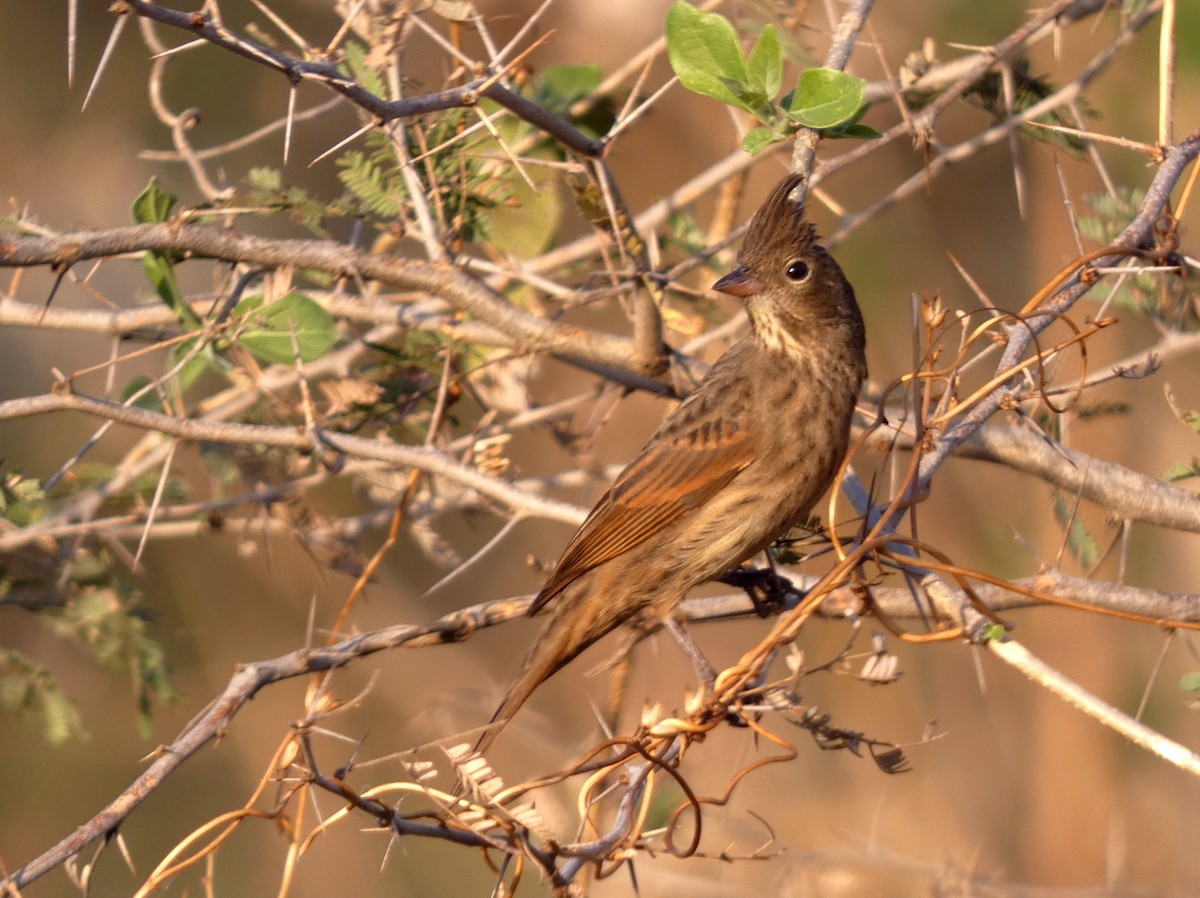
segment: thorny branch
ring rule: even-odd
[[[112,10],[120,15],[133,13],[193,34],[214,46],[221,47],[258,64],[279,72],[292,81],[309,80],[324,84],[373,116],[380,125],[399,119],[418,116],[459,107],[476,105],[482,96],[496,101],[579,153],[588,156],[602,155],[604,143],[588,138],[566,120],[506,87],[500,80],[501,73],[490,72],[463,85],[436,93],[411,98],[386,101],[367,90],[329,61],[297,59],[230,31],[210,11],[187,13],[168,9],[143,0],[120,0]]]
[[[323,271],[340,278],[364,278],[404,289],[425,291],[480,319],[529,349],[574,355],[621,368],[631,356],[628,340],[563,324],[521,310],[476,280],[451,267],[395,257],[361,252],[331,241],[276,240],[203,226],[168,223],[56,236],[8,238],[0,242],[0,265],[10,267],[50,266],[60,271],[84,261],[146,251],[181,252],[199,257],[268,268],[295,267]]]
[[[1114,241],[1114,247],[1133,249],[1152,247],[1155,228],[1168,204],[1170,195],[1187,167],[1200,152],[1200,131],[1167,149],[1135,217]],[[1041,303],[1025,321],[1007,328],[1005,351],[997,368],[997,374],[1012,369],[1028,350],[1036,336],[1054,323],[1056,315],[1065,313],[1092,288],[1095,280],[1087,275],[1094,268],[1100,268],[1118,261],[1120,256],[1113,254],[1081,269],[1049,298]],[[1012,397],[1011,389],[997,389],[945,432],[921,459],[920,475],[913,487],[918,493],[927,488],[934,474],[954,450],[960,445]]]

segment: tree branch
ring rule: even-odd
[[[85,260],[146,251],[181,252],[200,257],[269,268],[289,266],[319,270],[337,277],[356,276],[406,289],[427,291],[510,336],[521,348],[587,359],[616,367],[629,367],[635,351],[629,339],[546,319],[514,307],[506,298],[455,268],[391,256],[361,252],[332,241],[270,239],[204,226],[167,223],[45,236],[0,237],[0,267],[23,267],[47,265],[59,271]]]
[[[526,615],[533,596],[528,596],[476,604],[423,625],[399,624],[344,639],[327,647],[301,649],[273,659],[240,665],[219,697],[168,745],[161,749],[150,767],[98,814],[66,838],[0,882],[0,890],[24,887],[118,826],[171,773],[226,728],[252,697],[269,684],[345,666],[357,659],[392,648],[419,648],[462,641],[477,631]],[[1082,601],[1095,598],[1097,605],[1172,620],[1200,620],[1200,595],[1177,595],[1056,575],[1015,581],[1032,589]],[[683,607],[689,621],[756,616],[754,606],[743,594],[729,597],[688,600]],[[893,617],[920,616],[907,588],[873,589],[873,599]],[[1037,604],[1027,596],[984,583],[978,590],[996,610]],[[413,832],[461,840],[461,831],[438,828]],[[845,614],[836,593],[827,598],[823,613]],[[1170,742],[1151,732],[1154,752]],[[1011,664],[1010,652],[1000,651]]]
[[[824,68],[844,70],[859,36],[874,5],[875,0],[853,0],[843,14],[823,63]],[[793,144],[793,153],[790,170],[803,173],[805,177],[794,194],[797,202],[803,202],[806,198],[817,145],[820,139],[820,132],[814,128],[802,127],[797,131]]]
[[[1117,247],[1137,248],[1151,241],[1155,223],[1187,165],[1200,153],[1200,130],[1180,143],[1165,150],[1164,158],[1149,187],[1137,215],[1113,242]],[[1069,310],[1078,299],[1091,289],[1095,279],[1084,279],[1078,271],[1057,291],[1020,325],[1013,325],[1006,329],[1007,345],[997,370],[998,374],[1011,370],[1017,365],[1037,335],[1057,320],[1052,313],[1061,314]],[[927,490],[934,474],[947,458],[1011,397],[1011,389],[995,389],[937,438],[930,450],[922,456],[917,480],[912,492],[918,496]],[[1117,255],[1097,260],[1090,267],[1103,267],[1117,261]]]
[[[101,811],[71,834],[0,882],[0,894],[21,889],[80,852],[84,847],[112,832],[172,773],[194,754],[228,728],[233,719],[260,690],[273,683],[342,667],[358,658],[398,646],[417,647],[460,641],[479,625],[491,625],[525,613],[529,600],[470,607],[425,625],[398,625],[349,638],[326,647],[301,649],[273,659],[240,665],[219,697],[168,745],[161,748],[147,769]],[[462,841],[463,832],[439,827],[436,834]],[[490,841],[478,836],[468,843],[488,848]]]
[[[481,97],[487,97],[582,155],[592,157],[603,155],[605,142],[588,137],[563,118],[505,87],[493,72],[457,87],[415,97],[387,101],[368,91],[327,60],[299,59],[233,33],[206,12],[190,13],[171,10],[143,0],[120,0],[111,7],[118,14],[132,13],[196,35],[208,42],[285,75],[292,82],[307,80],[325,85],[374,117],[382,124],[397,119],[423,115],[448,109],[475,106]]]
[[[1039,477],[1050,484],[1096,503],[1116,517],[1200,534],[1200,494],[1063,445],[1035,431],[1032,425],[1011,425],[989,422],[976,429],[957,451],[957,456],[988,461]],[[894,427],[884,426],[875,434],[897,448],[912,450],[912,435]]]
[[[63,410],[81,411],[98,417],[123,423],[145,430],[161,432],[186,440],[230,444],[275,446],[310,453],[332,450],[352,457],[382,461],[450,478],[514,510],[572,524],[579,523],[580,511],[576,506],[527,491],[461,463],[437,449],[399,444],[327,431],[308,432],[292,427],[271,426],[175,417],[141,408],[75,394],[50,394],[0,402],[0,421]],[[24,543],[50,522],[43,522],[0,536],[0,551],[12,547],[8,544],[17,539]]]

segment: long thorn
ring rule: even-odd
[[[128,15],[122,14],[118,17],[110,34],[109,39],[98,65],[81,108],[85,109],[111,58],[112,54],[128,20]]]

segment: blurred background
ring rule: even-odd
[[[913,770],[893,777],[848,752],[822,752],[798,730],[799,759],[755,773],[730,805],[705,817],[704,850],[746,858],[764,845],[762,860],[639,860],[636,871],[641,895],[806,895],[1175,895],[1200,891],[1200,783],[1084,717],[982,652],[959,644],[907,645],[892,639],[905,676],[886,688],[835,675],[806,679],[804,696],[846,726],[906,745]],[[23,611],[0,606],[0,640],[50,667],[79,706],[89,738],[50,748],[36,722],[0,714],[0,866],[11,871],[88,819],[138,774],[148,753],[172,737],[221,690],[237,663],[280,655],[304,644],[312,607],[318,627],[330,623],[354,580],[327,569],[288,538],[259,539],[251,526],[151,546],[141,575],[155,636],[164,643],[180,698],[154,709],[152,738],[139,737],[128,681]],[[1016,310],[1077,253],[1067,207],[1102,189],[1092,164],[1044,144],[1021,141],[1027,208],[1017,209],[1010,149],[1003,143],[972,157],[853,232],[834,251],[856,288],[867,319],[872,383],[877,388],[912,369],[911,296],[939,294],[952,309],[980,306],[951,255],[998,307]],[[11,76],[0,91],[0,199],[56,231],[125,225],[132,200],[153,176],[187,205],[201,201],[184,167],[138,157],[172,144],[146,102],[147,51],[130,26],[84,111],[80,107],[113,22],[100,4],[81,4],[76,81],[68,86],[66,3],[0,8],[0,57]],[[378,757],[483,723],[539,625],[520,621],[459,644],[372,657],[334,675],[334,689],[345,698],[374,683],[365,701],[338,719],[339,738],[320,742],[330,769],[355,753]],[[154,864],[191,829],[245,801],[301,707],[304,682],[269,688],[239,715],[226,736],[184,766],[121,830],[138,871],[109,849],[97,867],[94,894],[131,893]],[[1200,665],[1191,637],[1083,614],[1039,608],[1009,615],[1026,646],[1103,698],[1131,712],[1152,680],[1143,720],[1186,745],[1200,746],[1200,721],[1178,684]],[[921,514],[922,537],[963,564],[1014,578],[1058,561],[1063,540],[1048,486],[978,462],[956,461],[944,468]],[[459,849],[429,840],[393,845],[361,820],[333,828],[301,861],[292,894],[486,894],[492,877]],[[540,578],[526,558],[552,562],[570,534],[566,526],[527,521],[514,529],[484,563],[426,599],[421,594],[444,574],[407,540],[388,559],[354,624],[359,628],[433,619],[457,607],[535,590]],[[1154,378],[1108,383],[1091,398],[1130,406],[1128,412],[1073,423],[1072,446],[1153,476],[1197,456],[1196,436],[1171,413],[1164,387],[1183,409],[1200,408],[1200,363],[1187,357],[1170,359]],[[732,150],[741,134],[727,109],[676,87],[618,145],[610,160],[631,209],[640,210]],[[1027,17],[1024,5],[926,0],[877,6],[849,69],[872,81],[932,37],[941,60],[1001,39]],[[202,111],[192,139],[199,147],[222,143],[285,114],[288,84],[244,60],[206,47],[171,70],[170,103]],[[533,68],[593,61],[609,72],[660,36],[667,2],[558,0],[538,28],[552,37],[529,59]],[[606,678],[585,676],[615,644],[609,639],[545,686],[497,748],[492,760],[513,782],[549,743],[580,751],[595,741],[587,695],[603,703]],[[1094,129],[1147,143],[1156,141],[1158,29],[1154,23],[1085,90]],[[0,399],[48,392],[53,370],[74,371],[108,355],[105,338],[8,327],[0,333]],[[7,469],[47,478],[94,432],[97,422],[62,414],[0,423],[0,454]],[[287,843],[272,821],[244,825],[211,869],[213,894],[261,894],[277,888]],[[1200,575],[1196,536],[1134,526],[1125,577],[1134,585],[1197,594]],[[821,184],[847,210],[861,208],[922,168],[922,150],[902,141]],[[284,175],[319,196],[341,193],[332,162],[308,163],[359,126],[349,109],[298,126]],[[674,703],[691,682],[690,667],[667,637],[641,646],[629,693]],[[1200,120],[1200,8],[1180,3],[1176,135],[1189,134]],[[1046,44],[1031,59],[1031,71],[1061,83],[1112,39],[1115,12],[1065,31],[1057,57]],[[608,420],[593,449],[599,462],[626,461],[667,409],[661,401],[634,396]],[[717,732],[692,785],[713,792],[759,754],[742,733]],[[1121,309],[1120,322],[1087,344],[1096,368],[1154,343],[1157,322]],[[703,627],[696,636],[718,667],[732,662],[766,633],[767,621]],[[329,39],[340,23],[327,2],[279,0],[272,8],[315,44]],[[510,448],[518,471],[551,472],[572,462],[552,441],[529,437]],[[441,520],[442,535],[465,555],[484,544],[499,527],[489,516]],[[1154,172],[1142,155],[1103,145],[1099,150],[1118,183],[1144,188]],[[803,649],[810,664],[836,655],[846,639],[846,624],[824,621],[805,630]],[[536,4],[510,1],[476,3],[501,40],[516,32]],[[281,135],[223,161],[230,183],[254,165],[283,166]],[[535,399],[548,402],[589,382],[578,372],[548,362],[535,382]],[[949,143],[986,128],[990,113],[958,105],[937,126]],[[132,306],[148,293],[134,266],[102,275],[104,293]],[[756,167],[738,220],[746,219],[785,165],[779,156]],[[408,60],[415,92],[437,89],[446,73],[433,53]],[[818,61],[827,47],[827,15],[813,4],[799,38]],[[31,271],[19,283],[2,274],[3,294],[43,301],[52,280]],[[1116,531],[1101,509],[1082,503],[1078,516],[1105,546]],[[251,4],[230,0],[221,6],[231,28],[263,20]],[[67,284],[53,299],[57,308],[97,307],[89,291]],[[57,870],[27,889],[34,897],[76,893]],[[322,507],[330,515],[361,511],[359,497],[331,490]],[[894,107],[880,102],[865,120],[881,131],[898,119]],[[115,461],[133,436],[114,434],[95,457]],[[593,888],[597,895],[630,893],[625,871]],[[838,226],[835,213],[814,203],[813,216],[824,234]],[[194,870],[168,888],[189,895],[204,887]],[[300,107],[325,100],[321,87],[302,85]],[[1190,248],[1194,206],[1182,221],[1183,250]],[[654,89],[670,76],[664,59],[649,78]],[[1094,576],[1116,579],[1115,553]],[[851,148],[825,141],[820,158]],[[942,738],[916,745],[930,726]],[[595,490],[568,496],[586,506]],[[1082,573],[1068,554],[1061,567]]]

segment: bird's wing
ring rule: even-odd
[[[690,416],[682,406],[620,475],[606,494],[602,497],[568,545],[551,576],[535,600],[530,612],[535,613],[577,577],[657,534],[690,511],[705,503],[753,460],[753,445],[745,417]]]

